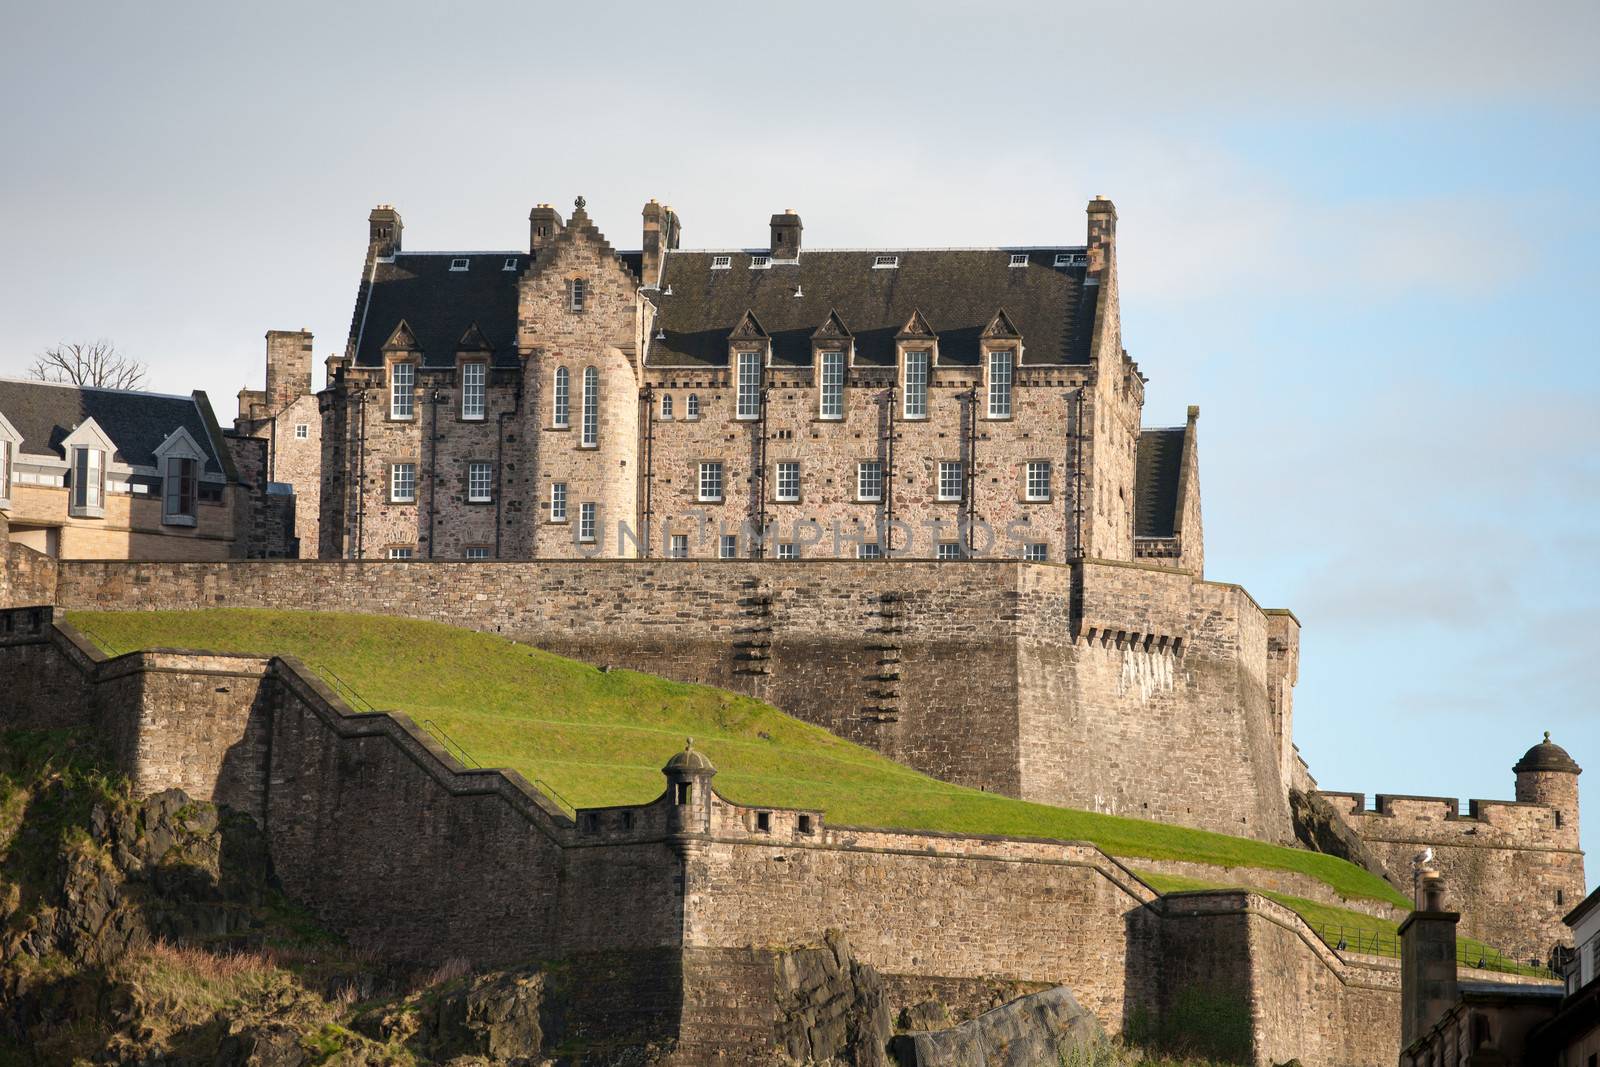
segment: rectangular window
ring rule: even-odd
[[[309,437],[309,428],[308,424],[296,424],[294,428],[294,437],[299,440],[307,440]]]
[[[731,255],[717,255],[712,257],[711,265],[711,269],[716,270],[730,269],[732,261]]]
[[[103,507],[104,485],[104,451],[96,449],[78,448],[74,450],[73,473],[73,504],[75,508],[99,512]]]
[[[569,309],[573,312],[584,312],[587,294],[587,286],[584,279],[570,279],[569,284]]]
[[[469,561],[483,561],[490,559],[490,549],[487,547],[468,547],[465,551],[465,558]]]
[[[738,552],[738,536],[734,534],[725,534],[720,537],[719,550],[719,558],[728,559],[737,558]]]
[[[899,259],[898,255],[877,255],[874,260],[874,269],[893,269],[898,267],[899,263]]]
[[[485,416],[486,364],[474,362],[462,364],[461,418],[468,420],[482,420]]]
[[[1014,268],[1026,267],[1029,262],[1029,256],[1025,253],[1012,253],[1009,258],[1009,267]]]
[[[962,557],[960,544],[951,542],[937,544],[937,559],[943,561],[958,560]]]
[[[387,551],[387,557],[391,560],[409,560],[413,558],[413,548],[408,546],[406,547],[390,547]]]
[[[785,542],[778,542],[777,547],[776,558],[779,560],[793,560],[798,558],[797,544]]]
[[[1044,543],[1029,543],[1024,546],[1024,561],[1035,562],[1045,562],[1048,557],[1048,546]]]
[[[771,265],[771,258],[767,255],[752,255],[750,262],[750,269],[754,270],[761,269],[769,269]]]
[[[192,458],[171,457],[165,460],[163,522],[190,525],[194,524],[197,493],[198,463]]]
[[[1012,413],[1012,387],[1013,353],[1010,349],[989,352],[989,365],[988,414],[989,418],[1009,418]]]
[[[468,502],[473,503],[487,503],[492,501],[492,479],[493,469],[491,463],[475,461],[468,464]]]
[[[390,418],[411,420],[414,413],[414,399],[413,394],[416,366],[412,363],[394,363],[391,368],[391,403]]]
[[[550,522],[566,522],[568,518],[567,509],[567,484],[563,482],[556,482],[551,484],[550,497]]]
[[[704,462],[699,464],[698,491],[698,500],[704,502],[720,502],[723,498],[723,464],[719,462]]]
[[[857,545],[857,559],[866,560],[874,560],[882,558],[882,553],[880,545],[875,542],[865,542]]]
[[[838,419],[843,417],[843,397],[845,354],[843,351],[823,351],[820,355],[820,399],[819,416],[825,419]]]
[[[578,532],[580,542],[592,542],[596,539],[597,516],[595,503],[589,502],[582,502],[580,506],[579,528]]]
[[[904,415],[908,418],[922,418],[928,415],[929,351],[907,351],[905,355],[904,376]]]
[[[800,500],[800,465],[798,461],[781,461],[776,464],[775,477],[775,500],[782,502],[794,502]]]
[[[558,367],[554,374],[552,421],[554,427],[563,429],[569,427],[569,404],[570,394],[569,371],[564,367]]]
[[[469,270],[470,262],[469,258],[460,257],[451,259],[450,271],[455,272],[463,272]]]
[[[598,372],[593,366],[584,369],[583,379],[581,444],[586,447],[592,447],[597,444],[598,426]]]
[[[960,501],[963,496],[964,467],[960,461],[939,461],[938,466],[937,499],[941,501]]]
[[[414,503],[416,498],[416,463],[396,463],[391,466],[391,477],[390,500],[396,503]]]
[[[737,396],[736,419],[756,419],[760,414],[761,372],[761,352],[743,351],[737,353]]]
[[[1036,460],[1027,462],[1026,467],[1025,496],[1027,501],[1049,501],[1051,493],[1051,461]]]
[[[0,440],[0,503],[4,503],[9,501],[11,478],[11,442]]]
[[[681,559],[688,557],[688,536],[684,534],[672,534],[669,539],[668,558]]]
[[[883,482],[883,469],[881,461],[865,461],[858,464],[858,478],[857,499],[861,501],[878,501],[882,500]]]

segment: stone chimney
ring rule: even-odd
[[[372,210],[369,216],[369,261],[376,258],[387,258],[402,250],[403,223],[399,213],[392,205],[380,204]]]
[[[679,248],[680,226],[678,218],[670,207],[661,205],[653,197],[643,208],[642,271],[641,284],[648,286],[659,284],[666,251]]]
[[[1438,870],[1423,866],[1419,872],[1421,905],[1400,925],[1402,986],[1402,1050],[1426,1032],[1459,1000],[1457,980],[1457,926],[1460,914],[1445,910],[1443,877]]]
[[[1099,195],[1088,203],[1087,212],[1088,217],[1087,232],[1088,265],[1090,276],[1104,272],[1114,260],[1114,255],[1117,214],[1113,202]]]
[[[530,211],[529,219],[530,225],[530,252],[536,256],[540,250],[552,242],[561,232],[564,225],[561,215],[548,202],[538,205]]]
[[[801,235],[803,227],[800,216],[791,209],[785,209],[784,213],[771,215],[770,224],[771,239],[770,244],[771,257],[775,260],[792,260],[798,258],[801,248]]]
[[[300,397],[312,392],[313,334],[303,329],[296,331],[271,330],[266,333],[266,370],[265,401],[270,411],[276,413]]]

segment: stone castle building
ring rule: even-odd
[[[593,224],[580,197],[568,220],[546,204],[531,211],[528,248],[501,252],[415,252],[404,249],[402,219],[392,207],[376,208],[345,357],[330,362],[324,412],[321,554],[326,557],[439,559],[605,557],[766,558],[1007,555],[1037,561],[1145,559],[1199,575],[1203,562],[1194,408],[1179,429],[1141,430],[1144,378],[1121,346],[1116,265],[1116,210],[1108,199],[1090,201],[1086,244],[1002,249],[806,249],[793,211],[772,216],[769,243],[760,249],[683,250],[679,217],[653,200],[643,208],[642,251],[618,253]]]
[[[266,377],[264,390],[240,389],[234,435],[263,442],[262,475],[270,492],[293,497],[293,544],[282,554],[315,559],[319,544],[322,422],[318,400],[312,388],[313,336],[309,331],[268,331],[266,337]]]

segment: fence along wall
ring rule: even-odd
[[[70,608],[276,607],[396,614],[501,632],[559,653],[746,692],[929,774],[955,782],[1048,803],[1119,812],[1274,840],[1292,836],[1268,691],[1266,617],[1242,590],[1139,564],[1027,565],[1014,562],[810,561],[571,561],[506,563],[300,561],[215,564],[68,562],[61,565],[56,602]]]

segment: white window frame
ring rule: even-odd
[[[776,546],[776,558],[779,560],[795,560],[799,558],[798,553],[798,546],[792,542],[778,542]]]
[[[486,417],[487,362],[471,361],[462,364],[461,385],[461,418],[465,421],[483,421]]]
[[[568,310],[573,313],[584,313],[588,297],[588,289],[587,280],[582,278],[573,278],[568,280]]]
[[[1029,263],[1029,257],[1027,253],[1011,253],[1009,258],[1008,267],[1013,268],[1025,268]]]
[[[1055,254],[1053,265],[1057,267],[1072,265],[1072,257],[1071,253],[1059,252]]]
[[[469,546],[464,551],[464,558],[468,561],[485,561],[490,559],[491,548],[480,546]]]
[[[417,464],[413,462],[395,462],[390,465],[389,480],[389,502],[400,504],[415,504],[417,499]],[[402,478],[402,472],[408,474],[407,478]],[[408,495],[403,489],[409,485]]]
[[[856,559],[861,560],[879,560],[884,558],[881,546],[875,541],[864,541],[857,544],[856,549]]]
[[[688,534],[670,534],[669,539],[667,557],[673,559],[688,559]]]
[[[844,418],[845,354],[843,350],[829,350],[819,352],[819,399],[818,418],[826,420],[839,420]]]
[[[581,502],[579,508],[578,538],[581,543],[592,543],[596,541],[597,531],[597,505],[593,502]]]
[[[570,370],[564,366],[558,366],[554,372],[552,390],[552,427],[559,429],[567,429],[570,425]]]
[[[964,462],[960,461],[940,460],[937,465],[936,476],[936,500],[943,502],[958,502],[964,498],[965,482]],[[949,490],[949,484],[953,477],[954,493]]]
[[[388,560],[410,560],[414,559],[414,548],[407,546],[388,547],[386,555]]]
[[[698,464],[697,501],[717,503],[724,499],[724,469],[722,461],[705,461]]]
[[[710,270],[726,270],[731,269],[732,259],[732,255],[714,255],[711,260]]]
[[[726,559],[738,558],[738,534],[722,534],[719,540],[719,558]]]
[[[1022,557],[1025,562],[1048,562],[1048,544],[1041,542],[1032,542],[1024,544]]]
[[[106,486],[106,450],[90,445],[73,447],[71,476],[72,486],[72,514],[79,517],[103,517]]]
[[[298,440],[309,440],[309,424],[295,424],[294,429],[294,438]]]
[[[491,503],[493,499],[493,464],[488,461],[468,461],[468,492],[467,497],[469,503]]]
[[[902,377],[903,381],[903,416],[908,419],[922,419],[928,417],[931,352],[925,349],[911,349],[904,352]]]
[[[700,415],[700,402],[697,394],[692,393],[687,396],[685,407],[685,419],[690,420],[697,419]]]
[[[568,523],[568,487],[566,482],[552,482],[550,489],[550,522]]]
[[[596,447],[598,443],[598,404],[599,378],[597,369],[591,366],[585,368],[583,373],[581,443],[582,447]]]
[[[760,412],[762,377],[762,353],[757,350],[737,350],[736,355],[736,409],[735,416],[737,420],[747,421],[759,418]]]
[[[469,270],[470,266],[470,258],[466,257],[456,257],[451,260],[449,270],[452,272],[464,272]]]
[[[874,269],[897,269],[899,265],[899,256],[896,254],[880,254],[875,256],[873,265]]]
[[[673,399],[671,393],[663,393],[661,397],[660,410],[660,418],[664,420],[671,420],[674,418],[673,409]]]
[[[161,459],[162,482],[162,525],[195,526],[197,518],[201,461],[190,455],[167,455]],[[185,482],[188,494],[187,507],[184,500]]]
[[[989,419],[1006,419],[1012,417],[1015,350],[1010,348],[991,350],[988,354],[988,367],[989,373],[987,410]]]
[[[760,254],[762,255],[752,255],[750,260],[749,269],[756,270],[770,269],[772,260],[770,255]]]
[[[857,476],[856,499],[861,502],[881,502],[883,498],[884,474],[882,461],[872,460],[868,461],[859,461],[857,465]],[[868,492],[869,486],[875,486],[874,492]]]
[[[936,560],[943,561],[961,560],[962,556],[962,545],[958,542],[941,542],[936,545]]]
[[[502,271],[515,271],[518,266],[518,257],[509,257],[504,260]]]
[[[391,391],[389,416],[392,421],[411,421],[415,414],[415,400],[414,393],[417,365],[414,361],[405,360],[392,363],[390,369],[390,387]]]
[[[1052,477],[1051,460],[1030,460],[1026,462],[1024,474],[1024,496],[1026,502],[1047,502],[1051,500]]]
[[[801,487],[800,470],[800,462],[795,460],[776,461],[774,472],[774,499],[779,502],[799,502]]]

